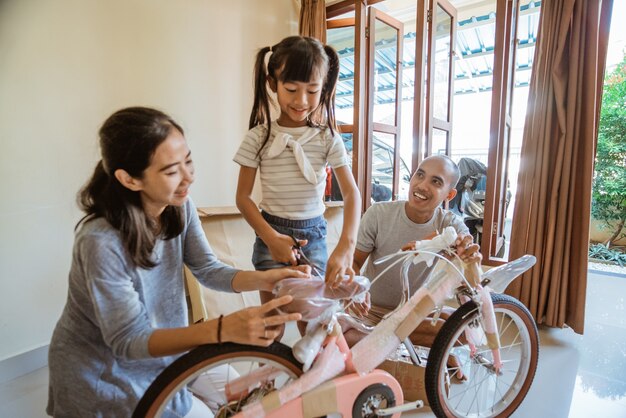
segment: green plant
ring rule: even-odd
[[[626,218],[626,54],[615,69],[605,77],[595,162],[595,168],[592,197],[592,216],[601,222],[603,227],[612,232],[611,237],[605,242],[605,246],[609,247],[622,237],[626,236],[624,225]]]
[[[599,243],[590,246],[588,255],[590,259],[592,259],[614,263],[616,263],[623,267],[626,263],[626,253],[620,251],[620,247],[609,248],[603,244]]]

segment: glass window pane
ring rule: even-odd
[[[354,27],[348,27],[327,29],[327,43],[335,48],[338,52],[340,65],[339,76],[336,88],[336,95],[335,112],[337,121],[344,124],[353,124],[354,108],[354,50],[355,46],[354,31]]]
[[[454,76],[453,125],[451,140],[451,155],[453,160],[459,164],[461,179],[457,187],[458,193],[450,205],[451,209],[462,216],[476,242],[480,244],[482,240],[482,221],[484,217],[483,207],[486,194],[487,169],[490,135],[495,36],[496,26],[496,0],[487,0],[482,3],[480,8],[454,1],[458,8],[456,34]]]
[[[524,125],[527,106],[529,86],[535,47],[537,40],[540,5],[530,0],[521,0],[518,15],[517,36],[515,37],[518,41],[514,74],[514,88],[511,112],[511,125],[508,161],[505,202],[505,217],[504,234],[505,244],[502,254],[503,258],[508,259],[510,243],[510,235],[520,162],[520,158]]]
[[[435,44],[434,62],[433,115],[435,118],[447,121],[449,120],[449,111],[450,63],[451,23],[452,19],[450,15],[438,5],[436,11]]]
[[[433,128],[432,133],[433,133],[432,138],[432,155],[442,154],[446,154],[447,148],[447,142],[448,132],[443,130]]]
[[[372,117],[374,122],[383,123],[390,125],[395,125],[397,95],[396,97],[397,77],[397,47],[398,33],[396,29],[391,27],[383,22],[376,20],[374,37],[375,43],[374,76],[374,108]]]
[[[476,5],[466,5],[457,0],[452,2],[458,9],[455,50],[457,51],[454,68],[454,86],[452,144],[452,158],[458,162],[460,158],[465,157],[471,158],[487,165],[490,135],[493,71],[496,22],[496,0],[489,0],[481,3],[481,7],[477,9]]]
[[[372,167],[371,176],[372,184],[371,197],[373,202],[386,201],[392,200],[394,164],[394,152],[395,136],[390,134],[376,132],[373,134],[372,151]]]

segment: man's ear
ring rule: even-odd
[[[125,187],[132,191],[140,191],[143,186],[141,180],[135,178],[131,176],[125,170],[121,169],[117,169],[114,173],[117,180]]]
[[[451,189],[446,198],[447,201],[449,201],[453,199],[456,196],[457,192],[456,188],[452,188],[454,189]]]
[[[277,91],[277,82],[275,78],[270,76],[268,76],[267,81],[270,88],[272,92],[276,93]]]

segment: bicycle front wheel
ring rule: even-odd
[[[503,366],[498,373],[493,366],[493,355],[487,344],[487,339],[480,325],[477,303],[469,302],[463,305],[452,315],[448,318],[438,334],[430,351],[425,372],[425,383],[431,410],[439,417],[508,417],[518,408],[528,392],[536,371],[539,347],[537,327],[532,317],[524,305],[514,298],[506,295],[492,294],[501,346],[500,351]],[[466,338],[466,331],[471,333],[476,344],[475,349],[469,345]]]
[[[163,371],[150,386],[139,402],[132,417],[160,417],[166,413],[168,404],[175,394],[182,390],[189,390],[204,402],[212,411],[206,415],[225,418],[235,415],[247,404],[254,401],[294,380],[302,374],[302,366],[292,355],[291,348],[277,341],[267,348],[227,343],[218,345],[208,345],[200,346],[180,357]]]

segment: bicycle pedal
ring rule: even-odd
[[[404,404],[388,408],[384,408],[376,410],[375,413],[378,416],[383,416],[392,415],[396,413],[400,413],[413,410],[422,408],[424,406],[424,402],[421,400],[413,401],[405,403]]]

